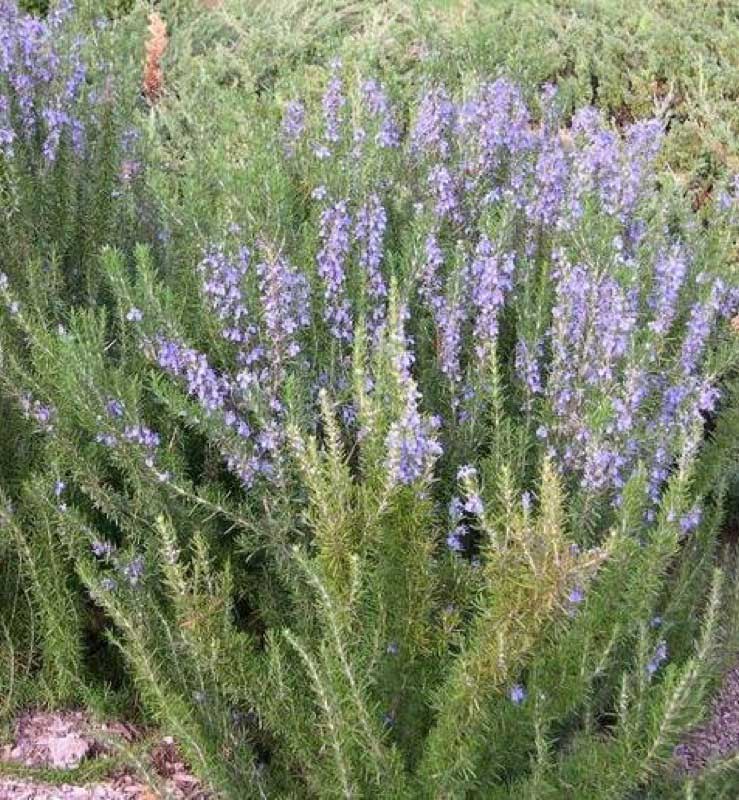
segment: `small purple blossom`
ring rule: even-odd
[[[680,518],[680,528],[683,535],[686,535],[694,531],[700,524],[702,517],[702,511],[701,507],[696,505],[687,513]]]
[[[486,179],[498,169],[507,166],[509,171],[510,188],[520,204],[524,203],[524,181],[526,174],[525,166],[528,155],[535,149],[536,137],[533,132],[529,113],[520,90],[508,80],[501,78],[493,82],[484,84],[472,98],[461,107],[459,114],[459,126],[460,136],[466,144],[466,157],[465,172],[471,176],[473,184]]]
[[[676,243],[670,249],[661,251],[657,257],[654,270],[654,288],[648,304],[653,310],[654,318],[649,327],[659,335],[664,336],[669,332],[678,309],[678,301],[680,290],[687,274],[688,262],[687,256],[684,248]]]
[[[198,267],[198,271],[202,277],[201,290],[207,303],[222,325],[221,334],[225,340],[237,343],[246,348],[256,334],[256,330],[252,325],[244,324],[244,318],[249,317],[243,287],[249,268],[251,253],[247,247],[241,247],[235,257],[228,256],[221,247],[211,246],[206,250]]]
[[[532,347],[523,339],[519,339],[516,345],[515,358],[516,371],[517,375],[529,394],[533,395],[542,394],[542,385],[539,360],[541,356],[541,344],[539,343]]]
[[[660,667],[668,658],[668,649],[666,641],[663,638],[657,645],[657,646],[652,657],[646,666],[646,670],[650,678],[658,671]]]
[[[464,505],[465,510],[470,514],[477,516],[483,515],[484,511],[484,505],[482,499],[478,493],[472,493],[467,498]]]
[[[108,559],[112,557],[116,551],[115,546],[111,543],[100,540],[94,540],[91,545],[91,549],[93,553],[97,558]]]
[[[458,470],[457,475],[457,479],[460,481],[464,481],[473,480],[477,478],[477,469],[472,465],[469,464],[461,466]]]
[[[458,525],[447,534],[446,541],[447,547],[454,552],[461,552],[465,550],[465,544],[464,539],[467,533],[467,529],[462,525]]]
[[[231,386],[228,380],[217,373],[209,364],[205,355],[174,340],[160,337],[154,343],[154,359],[159,367],[177,377],[185,378],[188,394],[197,399],[207,413],[222,409],[231,391]]]
[[[444,294],[441,273],[444,262],[444,255],[439,243],[437,233],[433,231],[426,236],[424,247],[424,259],[418,274],[418,295],[429,306],[436,330],[437,356],[441,372],[451,383],[454,394],[453,403],[457,403],[456,390],[462,379],[461,355],[462,351],[462,329],[468,314],[465,294],[468,275],[466,265],[457,271]]]
[[[19,140],[31,149],[40,146],[39,172],[46,172],[53,168],[63,147],[71,145],[74,154],[81,154],[85,144],[85,128],[81,119],[85,98],[83,94],[87,67],[82,58],[83,40],[79,37],[69,42],[66,23],[70,15],[64,10],[67,3],[60,3],[45,19],[20,12],[15,2],[4,2],[0,8],[0,85],[10,92],[0,96],[0,148],[5,158],[15,158],[15,145]]]
[[[692,375],[699,365],[715,321],[719,313],[725,293],[725,288],[721,279],[716,279],[707,298],[694,304],[690,311],[690,315],[687,325],[681,355],[681,365],[683,372],[687,375]]]
[[[123,435],[126,440],[139,444],[147,448],[153,449],[159,446],[160,442],[160,438],[158,434],[141,425],[128,426],[124,431]]]
[[[464,506],[462,501],[459,497],[455,496],[449,501],[448,512],[449,518],[453,524],[461,520],[464,514]]]
[[[56,411],[51,405],[46,405],[34,399],[30,394],[26,393],[20,396],[20,403],[21,409],[25,417],[35,421],[40,427],[42,431],[49,433],[53,431],[56,418]]]
[[[524,702],[527,696],[526,690],[523,686],[519,684],[514,684],[510,689],[508,694],[509,698],[515,705],[519,705]]]
[[[568,602],[574,605],[579,605],[584,599],[584,590],[579,586],[577,586],[572,589],[568,595]]]
[[[310,321],[309,286],[306,278],[291,265],[282,253],[270,253],[257,265],[256,270],[258,276],[264,326],[269,343],[270,360],[274,372],[279,372],[286,361],[294,358],[301,352],[298,337],[300,330],[307,327]]]
[[[110,398],[106,403],[106,410],[109,416],[116,418],[122,418],[124,411],[122,403],[118,400],[114,398]]]
[[[562,225],[567,225],[562,216],[563,209],[569,190],[569,184],[572,172],[570,159],[562,144],[560,137],[548,131],[543,131],[541,143],[534,171],[534,179],[531,190],[531,196],[526,209],[530,218],[544,225],[554,225],[560,221]]]
[[[460,193],[458,181],[450,169],[445,164],[436,164],[429,172],[427,181],[430,193],[434,203],[434,210],[439,222],[448,219],[459,223],[462,218],[460,204]]]
[[[123,564],[119,567],[120,573],[130,586],[135,587],[139,584],[144,574],[145,568],[144,560],[142,556],[135,556],[129,561]]]

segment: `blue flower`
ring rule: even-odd
[[[658,671],[660,667],[668,658],[668,649],[666,641],[663,638],[658,644],[650,661],[647,663],[646,670],[650,677]]]
[[[467,512],[473,515],[480,516],[484,513],[484,505],[482,499],[479,494],[475,493],[469,495],[465,503],[464,507]]]
[[[524,702],[527,696],[527,692],[523,686],[519,684],[514,684],[510,689],[508,694],[510,699],[514,704],[519,705]]]
[[[459,525],[448,533],[446,540],[447,547],[454,552],[461,552],[465,550],[464,538],[468,530],[464,526]]]
[[[578,605],[583,601],[584,597],[584,591],[579,586],[572,589],[568,596],[568,599],[571,604]]]
[[[702,518],[702,509],[696,504],[688,513],[681,517],[680,522],[680,527],[683,534],[686,535],[690,533],[696,529],[700,523]]]

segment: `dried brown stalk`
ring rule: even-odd
[[[144,66],[142,86],[144,95],[149,103],[153,105],[161,98],[164,88],[164,77],[161,62],[162,57],[168,46],[168,36],[165,22],[157,12],[152,12],[149,16],[149,36],[145,45],[146,56]]]

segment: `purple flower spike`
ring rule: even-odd
[[[417,117],[411,135],[411,151],[419,157],[432,159],[437,158],[445,159],[450,153],[450,139],[456,116],[456,110],[445,89],[441,88],[435,88],[426,93],[422,99]]]
[[[310,319],[309,290],[307,279],[292,266],[282,254],[271,254],[256,269],[259,279],[264,325],[270,345],[272,366],[278,373],[287,360],[296,358],[300,351],[298,332],[309,325]]]
[[[350,247],[351,219],[348,212],[346,201],[340,201],[324,210],[321,216],[321,227],[320,232],[322,247],[317,256],[318,273],[324,285],[324,317],[330,328],[331,334],[340,341],[349,342],[353,337],[353,324],[350,305],[346,292],[346,263]]]
[[[487,236],[482,236],[476,250],[471,269],[472,291],[472,302],[477,314],[474,330],[475,350],[478,357],[484,362],[493,354],[497,341],[499,325],[499,316],[505,302],[506,296],[513,286],[514,258],[511,254],[499,254]]]
[[[459,223],[462,219],[459,197],[460,193],[458,181],[450,169],[442,164],[436,164],[430,171],[428,177],[429,190],[434,201],[434,210],[439,222],[448,219]]]
[[[296,152],[298,143],[305,129],[305,108],[302,102],[293,100],[289,102],[286,107],[283,117],[282,126],[282,133],[283,147],[286,154],[290,157],[294,156]]]
[[[383,243],[387,222],[387,217],[383,204],[377,194],[372,194],[366,203],[357,211],[354,234],[360,248],[359,263],[365,276],[367,297],[369,307],[368,320],[368,328],[373,340],[385,321],[385,299],[387,295],[387,287],[381,269],[383,258]]]
[[[378,128],[375,138],[376,143],[383,148],[396,148],[400,142],[400,131],[395,116],[384,87],[373,78],[364,82],[362,86],[362,94],[365,106],[369,115],[379,121]]]
[[[678,296],[687,274],[688,261],[684,248],[676,244],[670,250],[660,252],[657,257],[654,270],[655,276],[655,284],[649,304],[653,310],[654,318],[649,327],[660,336],[666,336],[671,327],[677,311]]]
[[[392,483],[408,485],[413,483],[429,472],[433,464],[442,453],[442,449],[436,435],[437,425],[433,419],[423,420],[417,408],[417,397],[415,393],[409,393],[405,409],[400,420],[392,425],[386,439],[386,445],[388,452],[387,467]]]
[[[339,142],[341,137],[342,111],[346,103],[346,99],[343,94],[343,83],[338,73],[340,62],[335,62],[332,66],[332,76],[322,99],[324,122],[324,139],[329,143],[334,144]]]
[[[154,357],[158,366],[175,376],[184,378],[187,385],[188,393],[199,401],[208,414],[222,408],[232,389],[228,380],[217,374],[209,364],[205,355],[178,342],[161,337],[155,343]]]

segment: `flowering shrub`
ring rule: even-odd
[[[100,56],[106,52],[103,21],[86,36],[77,32],[71,3],[61,2],[44,18],[21,12],[14,0],[4,0],[0,6],[0,186],[5,210],[0,225],[4,240],[14,242],[4,261],[3,271],[10,275],[28,270],[30,262],[37,262],[43,279],[56,281],[63,296],[93,296],[97,288],[89,264],[103,245],[122,242],[123,220],[129,218],[128,233],[143,233],[130,225],[132,208],[129,198],[141,168],[135,130],[124,127],[123,112],[130,106],[113,77],[113,70]]]
[[[83,649],[93,612],[102,613],[144,707],[177,735],[194,766],[217,793],[230,797],[558,797],[627,798],[656,780],[683,728],[695,719],[725,650],[734,645],[736,599],[717,557],[727,467],[735,458],[737,337],[730,324],[739,300],[729,255],[738,202],[728,188],[721,204],[697,219],[654,174],[662,127],[648,120],[615,133],[589,108],[563,120],[552,89],[532,111],[516,86],[501,78],[457,99],[441,86],[430,87],[408,113],[376,79],[350,86],[336,62],[320,104],[290,101],[261,144],[272,160],[265,182],[276,194],[204,248],[187,281],[173,281],[145,247],[105,251],[98,268],[106,283],[100,307],[64,306],[63,323],[37,299],[38,283],[20,273],[0,278],[1,338],[5,386],[44,451],[21,490],[6,494],[3,525],[28,578],[32,606],[44,632],[43,670],[71,696],[81,697],[96,677]]]

